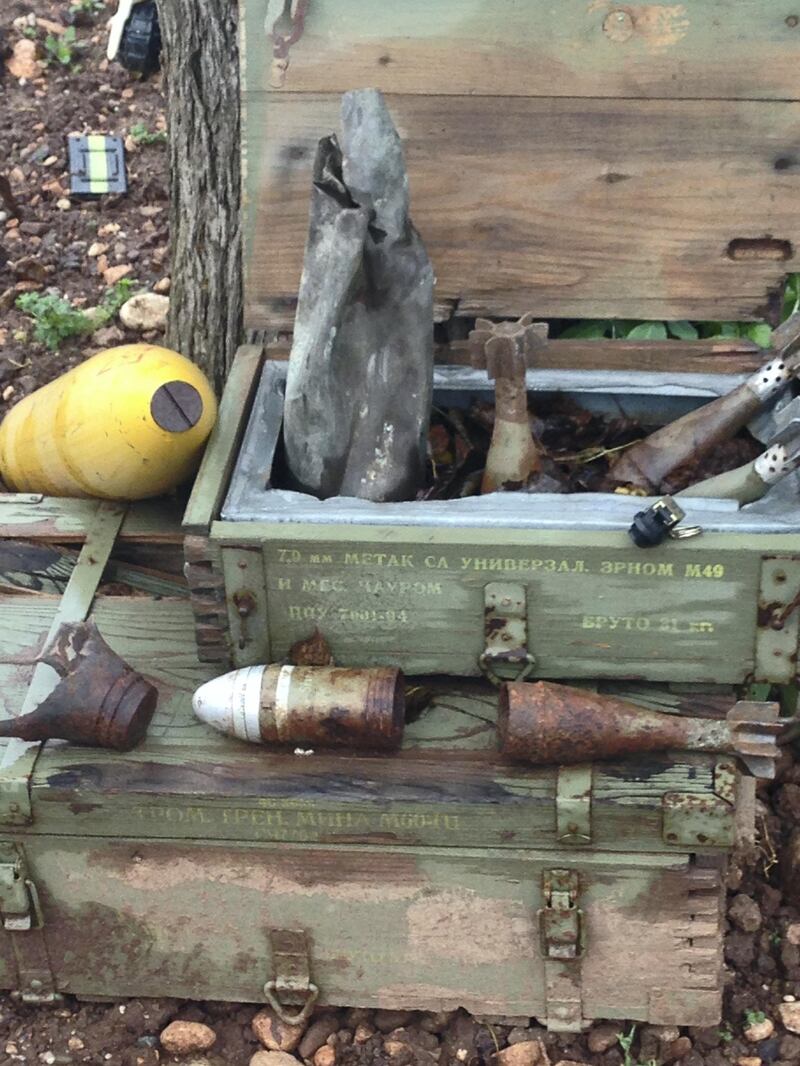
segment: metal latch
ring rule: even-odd
[[[544,906],[539,912],[542,955],[550,959],[578,959],[583,950],[583,913],[577,905],[579,882],[577,871],[556,869],[543,872]]]
[[[507,666],[515,668],[511,673],[515,680],[522,681],[531,674],[535,666],[535,659],[528,649],[527,602],[527,587],[523,585],[496,581],[485,586],[484,617],[485,647],[479,659],[480,668],[491,682],[498,685],[506,678],[498,673],[496,668]]]
[[[559,767],[557,775],[556,792],[556,814],[557,836],[560,843],[575,845],[586,845],[592,842],[591,808],[593,771],[591,766],[579,766]]]
[[[35,928],[40,928],[43,924],[37,891],[33,881],[29,878],[23,855],[13,843],[0,842],[0,915],[4,929],[10,931],[25,931]]]
[[[270,935],[274,978],[264,985],[265,997],[281,1021],[287,1025],[302,1025],[308,1020],[319,995],[319,988],[311,981],[309,952],[306,934],[301,930],[271,930]],[[297,1011],[288,1011],[285,1005],[300,1006]]]

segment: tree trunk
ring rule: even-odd
[[[192,359],[207,373],[219,393],[242,335],[242,275],[240,209],[240,103],[236,4],[229,0],[158,0],[163,47],[162,60],[168,99],[171,198],[171,304],[167,344]]]

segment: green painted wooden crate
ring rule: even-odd
[[[384,89],[406,146],[414,219],[431,252],[437,276],[437,314],[452,336],[465,335],[458,320],[477,314],[581,318],[746,319],[777,314],[781,286],[800,237],[796,205],[800,182],[795,132],[800,111],[792,64],[798,30],[777,0],[742,3],[702,0],[692,6],[518,3],[453,0],[438,4],[367,5],[366,0],[314,0],[299,11],[291,32],[265,0],[243,0],[246,326],[270,343],[269,356],[285,359],[305,244],[312,161],[317,140],[337,127],[340,92],[357,85]],[[740,684],[753,680],[789,684],[796,672],[800,583],[800,512],[796,482],[746,514],[692,509],[705,535],[642,552],[625,535],[637,503],[603,496],[582,504],[564,497],[522,504],[511,495],[480,512],[464,503],[443,520],[441,504],[371,510],[278,504],[267,486],[280,416],[280,388],[261,381],[260,354],[253,347],[242,350],[223,401],[222,416],[185,518],[189,583],[193,589],[201,658],[224,667],[280,658],[318,625],[342,664],[398,664],[408,672],[476,676],[485,668],[507,676],[484,629],[484,614],[497,595],[509,596],[526,619],[530,673],[540,677],[628,677],[659,681]],[[625,405],[637,396],[664,418],[731,387],[760,363],[759,351],[744,343],[555,342],[540,357],[530,385]],[[231,481],[251,404],[250,452]],[[441,363],[464,361],[464,345],[441,346]],[[466,377],[440,371],[443,389]]]

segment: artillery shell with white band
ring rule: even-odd
[[[193,708],[198,718],[223,733],[254,743],[376,750],[397,748],[402,738],[405,714],[404,679],[401,671],[389,668],[355,669],[271,665],[250,667],[230,672],[202,685],[193,696]]]

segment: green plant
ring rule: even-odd
[[[142,123],[138,123],[130,128],[130,136],[137,145],[145,145],[162,144],[166,143],[168,138],[166,131],[159,130],[151,131]]]
[[[34,320],[33,338],[53,350],[57,350],[66,338],[89,335],[113,319],[121,307],[130,297],[136,283],[126,278],[118,282],[105,293],[99,306],[88,313],[76,308],[65,298],[55,293],[27,293],[17,297],[16,306]]]
[[[744,1017],[747,1027],[760,1024],[766,1021],[766,1014],[762,1011],[749,1010],[744,1013]]]
[[[718,1030],[718,1036],[723,1043],[731,1043],[734,1039],[734,1033],[729,1023],[725,1022]]]
[[[94,327],[91,320],[86,314],[76,309],[64,298],[54,293],[27,293],[17,297],[16,306],[34,320],[34,338],[52,350],[56,350],[65,339],[91,332]]]
[[[643,322],[616,320],[586,320],[573,324],[561,333],[560,337],[567,339],[611,339],[666,340],[670,338],[685,340],[710,339],[748,339],[764,348],[769,348],[772,332],[771,327],[765,323],[703,322],[678,321],[670,322],[648,321]],[[783,320],[800,310],[800,274],[793,274],[787,279],[782,316]]]
[[[633,1025],[627,1034],[623,1033],[618,1034],[617,1039],[623,1053],[623,1066],[657,1066],[656,1059],[651,1059],[644,1063],[639,1062],[632,1052],[632,1047],[636,1032],[636,1025]]]
[[[69,66],[74,60],[77,46],[75,26],[69,26],[60,34],[48,34],[44,41],[45,59],[47,65],[57,63],[63,66]]]
[[[78,13],[91,16],[99,14],[106,8],[103,0],[74,0],[70,7],[70,12],[74,14]]]

